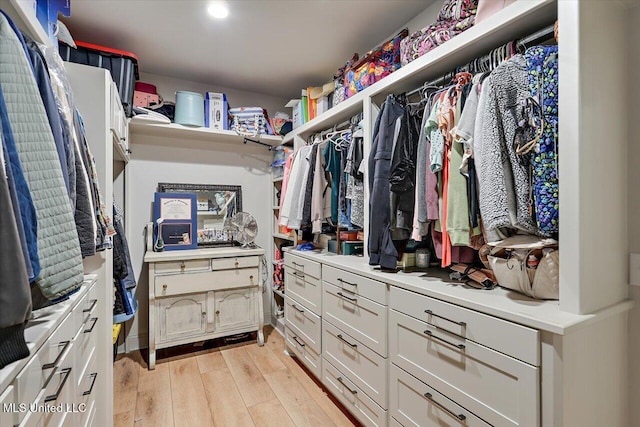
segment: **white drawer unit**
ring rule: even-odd
[[[241,269],[252,267],[259,267],[260,258],[257,256],[248,256],[246,257],[220,258],[211,260],[211,269],[214,271],[218,270]]]
[[[211,259],[194,259],[192,260],[182,260],[158,262],[154,263],[154,271],[156,275],[163,274],[185,273],[207,271],[211,270]]]
[[[322,383],[363,425],[374,427],[383,427],[387,425],[387,412],[383,409],[374,401],[370,398],[358,387],[341,371],[330,363],[325,360],[322,367]]]
[[[448,333],[427,323],[391,310],[389,316],[390,361],[469,410],[490,424],[500,426],[538,426],[540,410],[539,391],[539,372],[538,368],[453,334]]]
[[[320,354],[304,341],[304,338],[299,335],[296,331],[287,324],[285,328],[285,338],[287,347],[309,370],[313,375],[320,379],[322,374],[322,360]]]
[[[293,273],[294,272],[303,277],[310,276],[317,279],[321,279],[321,265],[320,263],[287,253],[285,255],[285,270]]]
[[[90,409],[95,403],[95,397],[99,381],[97,369],[96,356],[95,351],[90,354],[87,365],[83,372],[78,375],[79,380],[76,392],[75,400],[79,405],[83,405],[84,410],[86,411],[70,415],[75,415],[79,426],[84,426],[90,414]]]
[[[437,391],[433,388],[415,378],[396,366],[391,364],[390,371],[390,394],[392,398],[390,404],[390,413],[391,425],[407,427],[458,427],[462,426],[473,427],[490,427],[490,425]]]
[[[387,409],[387,360],[358,341],[348,334],[335,327],[328,322],[323,322],[323,357],[349,376],[349,379],[361,389],[382,408]]]
[[[387,354],[387,307],[360,296],[350,294],[335,286],[328,283],[323,283],[323,311],[322,316],[324,321],[328,321],[354,337],[359,341],[385,358]]]
[[[261,258],[264,254],[263,249],[219,248],[205,248],[201,249],[158,253],[148,251],[144,259],[149,265],[149,369],[155,369],[156,349],[174,346],[236,334],[256,331],[258,345],[264,345],[263,321]],[[151,247],[152,225],[149,223],[147,247]]]
[[[285,299],[285,315],[286,325],[290,326],[302,339],[318,353],[321,354],[321,337],[322,333],[321,318],[307,308],[303,305],[286,296]]]
[[[285,287],[287,295],[296,300],[318,315],[322,315],[321,302],[322,298],[321,283],[320,279],[319,279],[299,273],[295,271],[292,272],[285,269]]]
[[[190,273],[159,276],[155,278],[155,293],[159,297],[178,295],[189,293],[205,292],[211,290],[256,286],[259,272],[258,268],[245,268],[234,270],[223,270],[215,272],[210,272]]]
[[[536,330],[432,298],[392,286],[390,293],[390,308],[426,322],[438,329],[448,333],[454,334],[511,356],[533,365],[540,366],[540,353],[539,332]]]
[[[350,272],[325,265],[322,265],[322,278],[323,282],[327,282],[341,289],[345,293],[364,297],[383,305],[387,305],[388,296],[387,287],[385,283],[370,279]]]
[[[0,393],[0,426],[12,426],[16,424],[17,420],[16,411],[12,410],[4,410],[8,407],[17,403],[15,399],[14,387],[10,384],[4,391]]]

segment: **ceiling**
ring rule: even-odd
[[[331,79],[332,74],[356,52],[362,54],[387,38],[431,4],[434,0],[275,0],[228,0],[229,16],[226,20],[211,19],[206,12],[208,1],[122,0],[116,1],[94,0],[77,0],[72,3],[72,17],[63,19],[75,39],[135,53],[138,57],[140,71],[253,92],[290,98],[298,96],[301,88],[325,83]]]

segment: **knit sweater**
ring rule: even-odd
[[[516,55],[496,68],[492,73],[492,78],[482,89],[487,91],[487,103],[482,120],[483,125],[481,154],[480,209],[487,228],[491,230],[502,227],[511,227],[535,234],[537,229],[529,212],[529,179],[527,167],[522,165],[513,147],[513,143],[518,123],[522,118],[520,104],[530,96],[527,80],[525,58],[521,55]]]

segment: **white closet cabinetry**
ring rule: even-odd
[[[147,252],[144,259],[149,267],[149,369],[155,369],[156,350],[182,344],[248,332],[257,331],[259,345],[263,345],[263,320],[261,272],[261,257],[265,255],[263,249],[217,248],[206,248],[194,250],[155,252]],[[152,228],[149,224],[147,245],[151,247]]]

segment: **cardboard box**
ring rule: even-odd
[[[228,102],[226,96],[226,94],[222,93],[207,92],[205,96],[205,127],[220,130],[229,130],[228,117]]]

